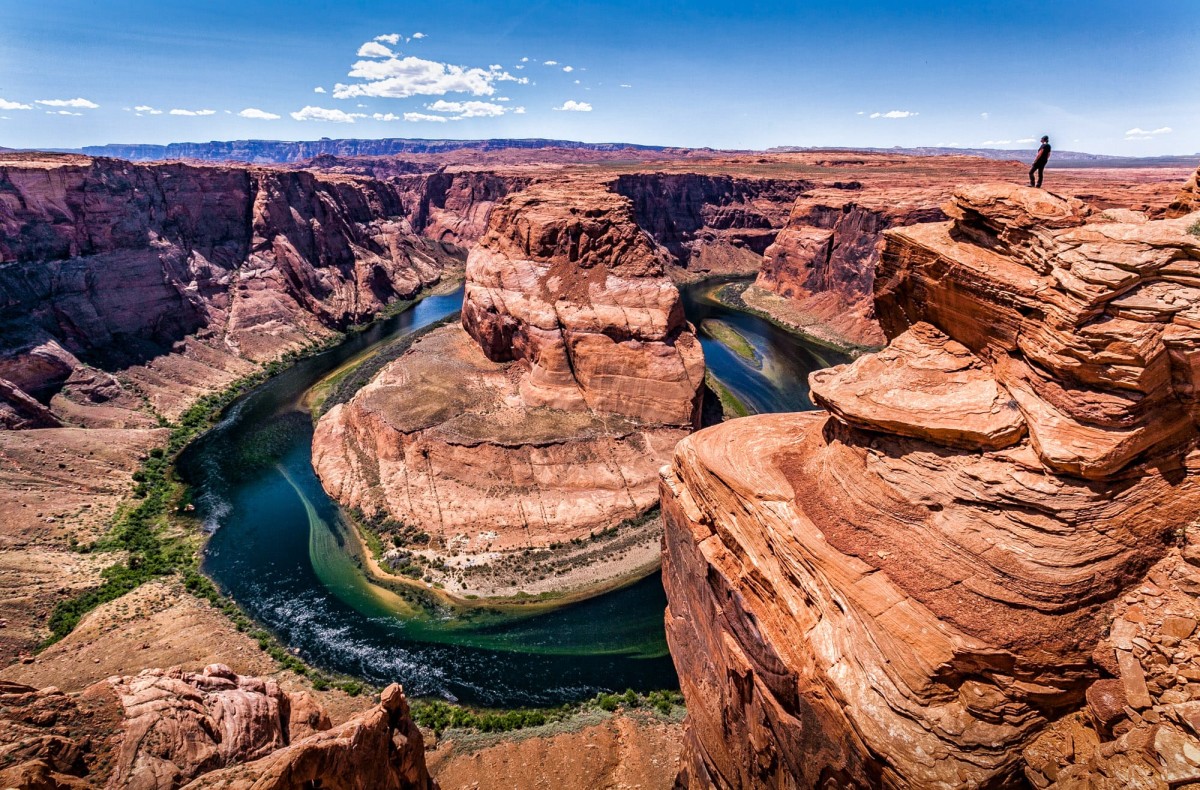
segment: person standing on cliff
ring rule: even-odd
[[[1044,169],[1049,159],[1051,151],[1051,147],[1048,136],[1041,137],[1041,144],[1037,151],[1036,157],[1030,169],[1029,174],[1030,186],[1040,188],[1042,185]],[[1035,181],[1035,172],[1036,174],[1036,184]]]

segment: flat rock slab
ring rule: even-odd
[[[1025,421],[1016,403],[985,366],[967,348],[926,323],[918,323],[894,340],[886,349],[849,364],[810,373],[810,386],[814,400],[845,422],[864,429],[912,437],[947,446],[970,449],[999,449],[1016,443],[1025,434]]]

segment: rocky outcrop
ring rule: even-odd
[[[393,299],[410,297],[440,277],[450,250],[415,236],[404,207],[404,193],[395,185],[367,178],[317,175],[312,172],[190,166],[179,163],[147,166],[84,157],[9,154],[0,169],[0,375],[46,406],[85,362],[109,372],[128,371],[133,395],[149,395],[174,383],[208,380],[210,389],[237,376],[250,366],[330,335],[332,330],[371,315]],[[187,363],[166,362],[172,356]]]
[[[701,349],[685,320],[678,291],[665,274],[665,257],[637,224],[629,201],[586,182],[566,188],[531,189],[511,196],[493,212],[488,231],[468,260],[462,324],[491,361],[521,360],[529,371],[520,384],[524,405],[617,414],[648,423],[693,427],[697,422],[704,365]]]
[[[701,347],[683,316],[678,291],[664,273],[665,255],[635,223],[630,201],[589,182],[565,188],[539,185],[509,196],[493,210],[487,232],[470,254],[461,327],[445,327],[422,339],[346,403],[334,407],[319,421],[314,438],[314,465],[327,491],[345,504],[428,530],[439,547],[453,554],[476,553],[483,563],[496,551],[555,546],[588,538],[643,514],[657,502],[657,468],[698,420],[704,363]]]
[[[1180,217],[1200,210],[1200,168],[1199,167],[1182,189],[1177,197],[1169,206],[1167,212],[1167,217]]]
[[[947,212],[952,220],[888,230],[874,289],[879,318],[892,343],[882,352],[812,376],[813,394],[830,412],[754,417],[707,429],[681,442],[663,484],[668,637],[690,713],[682,783],[691,786],[987,787],[1007,784],[1023,772],[1022,753],[1049,724],[1094,699],[1101,708],[1116,678],[1127,693],[1149,654],[1101,655],[1113,609],[1169,551],[1178,527],[1200,515],[1191,310],[1200,304],[1187,273],[1200,261],[1200,240],[1187,234],[1184,220],[1150,221],[1133,212],[1094,212],[1081,202],[1022,187],[994,184],[957,190]]]
[[[308,787],[360,790],[383,788],[422,790],[435,787],[426,771],[422,736],[409,716],[407,702],[398,684],[385,689],[379,704],[334,728],[322,707],[307,692],[285,693],[274,680],[240,676],[218,663],[197,674],[176,670],[146,670],[133,677],[111,677],[77,694],[66,694],[54,688],[39,689],[12,683],[0,683],[0,734],[4,735],[2,785],[21,789],[95,787],[165,790],[180,788],[251,788],[281,790]]]

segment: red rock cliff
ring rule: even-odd
[[[334,406],[319,422],[314,437],[314,465],[327,491],[342,503],[427,529],[454,563],[472,554],[471,568],[496,561],[495,551],[556,547],[593,536],[646,513],[657,501],[657,471],[676,442],[696,426],[705,369],[702,350],[683,315],[679,292],[665,273],[666,253],[637,225],[630,201],[592,181],[534,185],[501,201],[491,213],[487,231],[468,256],[462,326],[444,327],[423,338],[346,403]],[[648,549],[642,563],[657,561],[657,541],[648,541],[637,550]]]
[[[1133,688],[1144,681],[1138,658],[1097,651],[1117,601],[1170,551],[1176,528],[1200,515],[1195,385],[1200,239],[1185,233],[1188,220],[1150,221],[1135,212],[1093,212],[1080,202],[1021,187],[990,185],[959,190],[947,210],[952,221],[889,230],[874,288],[879,317],[892,342],[884,351],[811,376],[812,393],[830,412],[752,417],[700,432],[680,443],[663,485],[668,637],[688,704],[687,764],[680,779],[687,786],[985,787],[1011,784],[1022,771],[1022,750],[1053,720],[1082,705],[1088,688],[1113,674]]]
[[[9,154],[0,165],[0,376],[44,404],[63,391],[72,376],[135,368],[130,377],[161,411],[172,412],[171,393],[155,404],[153,395],[173,381],[198,394],[245,371],[249,366],[328,335],[333,328],[368,317],[393,299],[411,296],[439,278],[449,252],[414,235],[398,186],[369,178],[319,175],[310,172],[169,164],[143,165],[85,157]],[[113,400],[93,385],[82,400]],[[88,422],[68,401],[58,411]]]

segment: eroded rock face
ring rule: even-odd
[[[883,242],[883,231],[890,227],[942,219],[938,206],[939,195],[934,191],[907,190],[886,196],[844,194],[828,190],[796,199],[786,225],[767,250],[754,286],[789,300],[795,312],[818,323],[831,339],[856,346],[879,347],[886,342],[875,316],[872,292],[876,265]]]
[[[1200,167],[1196,173],[1191,177],[1179,194],[1175,201],[1169,206],[1167,216],[1172,217],[1183,216],[1200,210]]]
[[[542,185],[508,197],[492,212],[489,229],[469,257],[462,326],[441,328],[418,342],[348,402],[334,407],[319,422],[314,437],[314,465],[327,491],[345,504],[421,527],[452,553],[541,548],[587,537],[644,514],[657,500],[657,468],[669,457],[671,446],[696,426],[705,366],[700,345],[684,319],[678,291],[664,273],[664,252],[637,226],[629,200],[590,182],[565,187]]]
[[[651,423],[684,426],[696,425],[704,366],[702,351],[685,320],[678,290],[665,275],[663,254],[637,224],[629,200],[590,183],[560,188],[548,186],[515,194],[494,209],[487,234],[469,255],[462,324],[492,361],[521,360],[530,370],[520,386],[525,405],[612,413]]]
[[[1181,220],[1151,222],[1133,213],[1093,213],[1083,203],[1020,187],[988,185],[957,190],[945,222],[889,230],[875,287],[879,318],[893,340],[885,351],[812,376],[813,393],[831,412],[741,419],[691,436],[679,445],[663,486],[668,637],[690,711],[682,783],[692,786],[980,787],[1006,784],[1023,769],[1021,753],[1048,724],[1091,699],[1106,707],[1095,681],[1131,673],[1096,655],[1114,604],[1168,553],[1174,529],[1200,513],[1189,311],[1198,304],[1184,275],[1200,258],[1200,246]]]
[[[638,224],[671,254],[674,264],[692,274],[753,274],[761,267],[763,254],[787,221],[789,208],[798,195],[813,187],[811,182],[797,179],[750,178],[696,173],[638,173],[620,176],[611,186],[611,190],[632,200]]]
[[[373,314],[394,298],[411,296],[438,279],[449,256],[441,246],[415,236],[406,214],[400,187],[374,179],[307,172],[171,164],[137,165],[111,160],[40,154],[8,154],[0,170],[0,375],[46,406],[85,362],[108,371],[128,371],[137,394],[150,398],[173,383],[188,386],[192,377],[209,380],[209,390],[244,373],[250,362],[264,361],[329,335],[332,329]],[[71,421],[88,422],[74,409]]]
[[[5,767],[0,776],[6,788],[97,787],[161,790],[181,788],[296,788],[316,786],[349,790],[384,788],[423,790],[434,787],[426,771],[422,736],[409,717],[407,702],[398,684],[384,690],[380,703],[335,728],[322,708],[308,693],[284,693],[274,680],[242,676],[217,663],[198,673],[152,669],[131,677],[113,677],[76,694],[0,682],[0,730]]]

